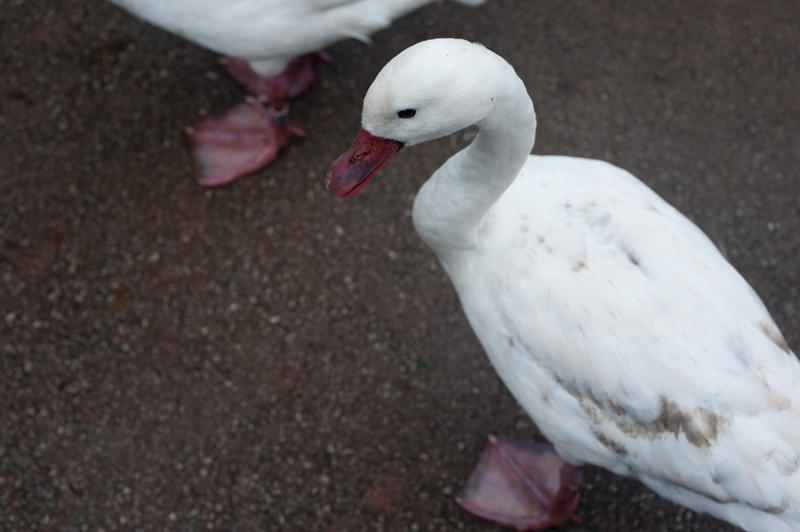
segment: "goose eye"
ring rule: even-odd
[[[417,110],[413,109],[405,109],[397,112],[397,116],[402,119],[406,119],[415,116]]]

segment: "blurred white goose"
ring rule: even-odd
[[[590,463],[637,478],[666,498],[752,531],[785,532],[800,530],[800,365],[756,293],[723,257],[701,230],[631,174],[603,161],[557,156],[530,156],[536,123],[533,106],[524,85],[507,62],[484,47],[459,40],[445,39],[421,42],[396,56],[379,74],[364,99],[362,129],[349,151],[334,163],[325,178],[330,191],[342,197],[356,192],[397,150],[477,124],[480,130],[473,142],[442,165],[421,188],[414,203],[413,220],[418,233],[432,247],[453,282],[469,321],[500,376],[559,454],[571,464]],[[573,470],[554,464],[553,456],[532,454],[516,444],[496,442],[484,456],[461,501],[469,509],[519,528],[535,529],[569,519],[576,502]]]
[[[286,102],[305,93],[313,83],[315,68],[320,59],[328,60],[324,53],[311,53],[345,38],[367,40],[370,34],[388,26],[393,20],[435,0],[114,0],[110,0],[138,17],[211,50],[230,57],[224,61],[226,68],[250,93],[269,100],[270,110],[255,101],[235,107],[230,113],[210,120],[188,131],[194,145],[194,154],[201,174],[200,183],[207,186],[221,185],[260,168],[272,161],[293,135],[304,136],[304,131],[288,124]],[[464,4],[477,5],[484,0],[456,0]]]

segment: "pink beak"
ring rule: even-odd
[[[402,142],[374,136],[361,127],[349,150],[342,155],[332,164],[325,177],[326,186],[330,192],[339,197],[344,197],[354,194],[364,187],[369,180],[391,157],[395,153],[404,146]]]

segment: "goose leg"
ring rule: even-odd
[[[321,51],[299,56],[292,59],[282,73],[272,78],[265,78],[256,73],[247,61],[230,58],[223,58],[221,62],[231,76],[241,84],[250,94],[261,97],[268,97],[271,105],[293,100],[305,94],[313,84],[315,77],[315,70],[320,61],[331,63],[331,57],[326,53]],[[277,96],[280,102],[273,102],[272,98]]]
[[[485,519],[521,530],[540,530],[548,527],[561,525],[570,520],[580,523],[579,519],[574,513],[580,498],[579,487],[582,475],[580,468],[569,465],[561,459],[550,445],[524,443],[490,437],[488,443],[457,501],[466,510]]]
[[[246,102],[235,106],[221,115],[209,118],[194,127],[187,128],[186,132],[190,142],[192,155],[199,172],[199,184],[203,186],[217,186],[225,184],[261,168],[274,160],[281,149],[287,145],[292,136],[302,137],[306,135],[303,130],[289,123],[287,119],[288,105],[280,111],[268,109],[253,98],[249,98]]]
[[[330,56],[322,51],[293,58],[282,73],[272,78],[265,78],[256,73],[247,61],[227,58],[221,61],[229,73],[254,97],[222,114],[208,119],[194,127],[187,128],[186,132],[190,141],[192,154],[199,171],[199,183],[203,186],[220,186],[268,165],[276,158],[283,147],[287,146],[292,136],[305,137],[306,133],[300,128],[288,122],[288,101],[297,98],[309,90],[315,78],[315,68],[320,61],[330,62]],[[264,106],[268,101],[269,109]]]

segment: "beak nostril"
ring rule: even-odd
[[[370,150],[362,150],[355,153],[351,156],[351,161],[359,161],[366,157],[370,152],[368,151]]]

